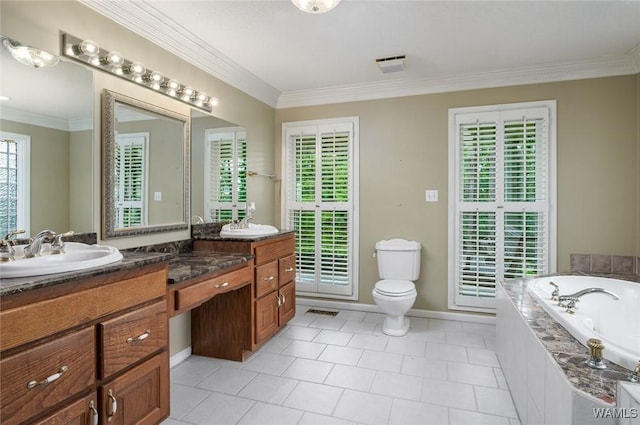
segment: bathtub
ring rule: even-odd
[[[602,277],[565,275],[536,278],[528,281],[528,288],[542,307],[574,337],[584,346],[589,338],[597,338],[602,340],[605,347],[603,357],[623,367],[633,370],[640,360],[640,283]],[[596,287],[606,289],[618,295],[621,300],[615,300],[603,293],[593,293],[582,296],[574,309],[574,314],[567,313],[564,308],[559,307],[556,301],[551,301],[551,294],[554,289],[550,281],[559,286],[561,295],[572,294],[582,289]]]

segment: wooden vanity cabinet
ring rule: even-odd
[[[0,339],[2,343],[0,357],[0,422],[4,425],[33,424],[73,424],[156,425],[169,415],[169,383],[167,293],[167,262],[145,265],[130,271],[119,271],[79,281],[69,282],[4,296],[0,300]]]
[[[254,256],[254,264],[253,335],[252,348],[253,350],[266,341],[295,316],[295,236],[292,232],[284,235],[256,241],[220,240],[194,240],[194,251],[202,251],[249,254]]]

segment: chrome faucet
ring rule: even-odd
[[[12,236],[19,234],[25,233],[25,230],[16,230],[7,234],[4,238],[0,240],[0,262],[9,262],[14,260],[15,250],[13,247],[14,243],[11,239]]]
[[[53,242],[51,242],[51,254],[62,254],[64,253],[65,243],[62,238],[67,236],[71,236],[75,234],[75,232],[73,231],[68,231],[68,232],[61,234],[59,234],[55,235]]]
[[[579,291],[573,294],[566,295],[562,295],[558,296],[558,305],[562,307],[566,308],[566,312],[572,314],[574,313],[573,309],[575,305],[579,300],[579,298],[585,295],[595,293],[599,293],[607,295],[615,300],[621,299],[614,293],[608,290],[601,288],[595,288],[587,288]]]
[[[32,258],[40,254],[42,249],[42,244],[46,242],[52,242],[54,237],[56,236],[56,233],[51,230],[43,230],[34,237],[33,241],[24,247],[24,258]]]
[[[255,206],[255,202],[250,202],[252,203],[248,204],[245,210],[245,216],[238,223],[236,228],[245,229],[249,227],[249,223],[248,222],[253,219],[252,214],[256,209]]]

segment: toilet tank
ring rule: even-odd
[[[421,246],[418,242],[401,239],[393,239],[378,241],[375,246],[380,279],[407,280],[414,281],[419,278],[420,268],[420,257]]]

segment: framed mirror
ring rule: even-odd
[[[103,90],[103,140],[102,165],[103,189],[103,227],[105,239],[181,230],[189,228],[189,173],[190,131],[189,117],[109,90]]]
[[[72,229],[77,233],[94,232],[93,185],[94,166],[93,123],[94,102],[93,87],[93,73],[81,65],[61,59],[55,66],[36,68],[17,62],[3,43],[0,47],[0,143],[3,156],[19,145],[16,172],[20,173],[17,186],[0,188],[1,205],[0,238],[10,230],[24,229],[27,233],[18,237],[31,237],[46,228],[62,233]],[[17,191],[18,197],[5,198],[12,191]],[[13,177],[9,177],[3,183],[11,182]]]

